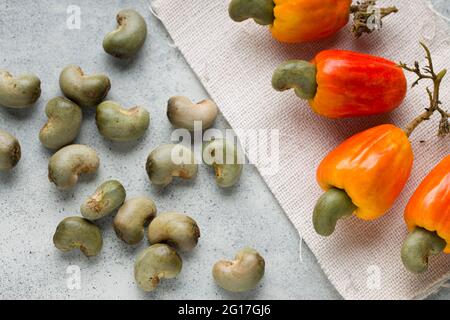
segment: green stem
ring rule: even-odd
[[[296,94],[303,99],[313,99],[317,90],[317,85],[316,76],[317,70],[315,65],[309,62],[300,60],[289,60],[279,65],[274,72],[272,79],[272,85],[275,90],[280,91],[284,91],[290,89],[294,89]]]
[[[415,82],[413,82],[412,87],[418,85],[421,80],[429,80],[433,82],[433,91],[427,87],[426,89],[430,104],[428,108],[426,108],[424,112],[411,121],[404,130],[408,138],[416,128],[423,122],[429,120],[434,113],[437,112],[441,115],[441,120],[439,124],[438,136],[445,136],[450,133],[449,112],[446,111],[441,107],[442,103],[440,100],[440,86],[447,73],[446,69],[441,70],[440,72],[436,73],[434,67],[430,50],[425,44],[421,42],[421,45],[425,51],[428,65],[425,68],[421,68],[418,61],[414,62],[414,66],[409,66],[404,63],[400,63],[400,67],[409,72],[417,74],[417,78]]]
[[[352,215],[357,208],[344,190],[332,188],[320,197],[314,209],[313,216],[313,224],[317,233],[323,236],[330,236],[334,231],[338,220],[344,217]]]
[[[410,272],[417,273],[421,273],[427,270],[428,264],[428,258],[432,255],[436,255],[442,252],[446,246],[446,241],[438,236],[436,232],[432,232],[420,227],[416,227],[408,236],[404,242],[401,251],[401,257],[404,265]]]
[[[274,4],[273,0],[232,0],[229,5],[229,15],[231,19],[237,22],[241,22],[250,18],[254,19],[257,24],[264,25],[269,25],[273,23],[274,19],[274,12],[273,12],[275,4]]]

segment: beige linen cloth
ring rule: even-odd
[[[155,0],[150,6],[166,27],[178,47],[230,124],[238,133],[242,129],[279,129],[280,167],[276,174],[263,170],[264,162],[255,161],[266,182],[299,233],[314,254],[329,279],[345,299],[399,299],[422,298],[437,289],[450,275],[450,256],[443,255],[431,258],[429,271],[421,275],[410,274],[403,268],[399,251],[407,232],[403,220],[403,209],[418,184],[440,159],[450,153],[449,138],[436,138],[438,116],[420,126],[411,137],[415,155],[414,169],[406,187],[392,209],[383,218],[369,222],[352,217],[338,223],[335,233],[329,238],[319,237],[313,230],[311,216],[315,202],[322,193],[315,180],[316,167],[327,153],[346,138],[360,131],[382,123],[392,123],[403,127],[428,105],[424,82],[410,90],[402,106],[390,114],[372,117],[347,120],[330,120],[314,114],[306,102],[299,99],[292,92],[278,93],[271,88],[272,72],[278,64],[287,59],[310,59],[321,50],[335,48],[364,52],[411,64],[416,60],[424,64],[424,54],[419,45],[419,40],[425,41],[431,47],[436,68],[450,67],[450,35],[448,25],[431,10],[424,0],[379,1],[379,5],[395,5],[400,9],[399,13],[386,19],[382,30],[355,41],[349,31],[350,25],[331,38],[313,43],[293,45],[280,43],[274,40],[267,29],[250,21],[236,23],[229,19],[227,11],[228,0]],[[442,101],[446,109],[450,109],[450,74],[442,87]],[[415,77],[408,73],[408,80],[411,84]]]

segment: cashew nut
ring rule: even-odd
[[[99,219],[111,213],[122,205],[125,200],[126,196],[126,192],[123,186],[119,181],[115,180],[110,180],[103,183],[96,189],[95,193],[85,200],[85,201],[81,206],[81,212],[82,216],[89,220],[94,220]]]
[[[79,175],[89,173],[93,173],[99,168],[99,159],[95,150],[85,145],[74,144],[65,147],[56,152],[50,159],[48,168],[49,174],[49,180],[55,184],[60,189],[68,189],[72,187],[77,183]]]
[[[231,19],[237,22],[241,22],[248,19],[252,18],[257,24],[264,25],[272,25],[275,18],[274,15],[274,6],[275,8],[274,0],[232,0],[229,5],[228,11]]]
[[[212,271],[213,277],[217,284],[224,289],[233,292],[242,292],[254,289],[264,275],[265,267],[265,262],[262,256],[255,250],[251,248],[245,248],[238,252],[233,261],[219,261],[214,264]]]
[[[187,97],[181,96],[174,96],[168,100],[167,113],[168,118],[174,127],[186,129],[190,131],[194,131],[194,122],[199,122],[202,130],[209,128],[213,125],[218,113],[217,105],[211,100],[203,100],[194,105]]]
[[[447,244],[445,240],[439,236],[436,232],[427,230],[421,227],[417,227],[411,231],[401,247],[401,255],[402,261],[407,270],[414,273],[424,273],[428,268],[428,263],[429,257],[443,252]]]
[[[317,70],[315,64],[302,60],[289,60],[279,65],[273,73],[272,82],[273,88],[278,91],[284,91],[294,89],[295,94],[299,97],[305,99],[310,100],[314,98],[316,94],[318,85],[316,78]]]
[[[111,101],[104,101],[97,107],[96,116],[96,124],[101,135],[113,141],[124,141],[135,140],[141,137],[145,132],[149,126],[150,116],[147,110],[138,106],[128,109],[124,109],[118,103]]]
[[[173,177],[179,177],[183,179],[190,179],[196,176],[198,169],[194,154],[190,149],[180,144],[166,144],[158,147],[149,154],[146,164],[146,171],[152,183],[161,186],[165,186],[171,183]]]
[[[198,239],[200,236],[200,230],[195,220],[185,215],[173,212],[169,212],[158,215],[150,224],[148,230],[148,238],[151,244],[160,243],[166,243],[182,251],[190,251],[197,245]]]
[[[71,101],[63,97],[57,97],[52,99],[48,102],[45,110],[48,120],[39,133],[39,139],[44,146],[51,149],[58,149],[74,141],[78,135],[80,130],[82,119],[82,112],[80,107]]]
[[[9,170],[16,166],[19,161],[21,157],[21,148],[19,142],[16,137],[1,129],[0,130],[0,171],[4,171]]]
[[[357,208],[348,195],[344,190],[336,188],[331,188],[321,196],[317,202],[313,212],[313,225],[316,232],[322,236],[330,236],[334,231],[339,220],[352,215]]]
[[[124,9],[119,12],[116,18],[118,25],[117,29],[107,34],[103,41],[103,47],[106,53],[118,58],[128,58],[136,54],[143,45],[147,35],[147,27],[144,19],[137,11],[130,9]]]
[[[239,159],[238,149],[237,146],[224,139],[215,139],[205,144],[203,150],[203,159],[206,164],[212,166],[215,171],[215,179],[218,186],[225,188],[230,187],[237,183],[242,173],[243,165]]]
[[[64,252],[70,251],[74,249],[79,249],[86,256],[96,256],[101,251],[103,243],[101,231],[97,226],[88,220],[83,218],[74,216],[75,217],[68,217],[62,220],[58,225],[53,238],[54,245],[60,250]]]
[[[155,203],[150,199],[146,197],[138,197],[126,201],[120,208],[114,219],[113,225],[117,236],[125,242],[132,245],[140,242],[144,236],[144,227],[149,221],[155,217],[157,211]]]
[[[106,96],[111,86],[110,80],[107,76],[100,74],[86,76],[80,67],[73,65],[69,65],[62,70],[59,80],[60,87],[65,96],[73,101],[82,107],[90,107],[97,106]]]
[[[165,244],[155,244],[142,251],[138,256],[135,263],[134,272],[136,282],[139,287],[145,291],[150,291],[155,290],[162,278],[174,278],[181,272],[182,266],[182,260],[174,249]]]
[[[26,74],[14,77],[7,71],[0,69],[0,105],[11,108],[24,108],[33,105],[37,101],[41,94],[41,83],[39,78],[33,74]]]

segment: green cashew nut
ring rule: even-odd
[[[273,23],[274,19],[274,9],[275,5],[273,0],[232,0],[229,5],[228,11],[231,19],[237,22],[241,22],[250,18],[253,18],[256,23],[262,25],[269,25]]]
[[[76,249],[78,249],[87,257],[98,255],[102,248],[103,242],[101,231],[97,226],[88,220],[83,218],[74,216],[75,217],[68,217],[61,221],[58,225],[53,238],[54,245],[60,250],[64,252],[70,251]]]
[[[124,203],[126,196],[126,192],[123,186],[119,181],[115,180],[108,180],[100,185],[96,190],[93,195],[86,199],[84,203],[81,206],[80,210],[83,217],[89,220],[95,220],[99,219],[108,215],[118,208]]]
[[[73,144],[65,147],[56,152],[49,160],[48,172],[49,180],[53,183],[60,189],[68,189],[74,186],[78,182],[79,175],[84,174],[92,173],[96,172],[99,166],[99,159],[95,150],[87,146],[83,145]]]
[[[213,278],[219,286],[226,290],[233,292],[245,292],[254,289],[263,277],[265,270],[265,262],[262,256],[255,250],[251,248],[244,248],[238,252],[233,261],[219,261],[214,264],[212,271]]]
[[[23,108],[31,106],[37,101],[41,94],[41,82],[39,78],[33,74],[25,74],[14,78],[8,71],[0,69],[0,105],[11,108]]]
[[[19,142],[16,137],[1,129],[0,130],[0,171],[6,171],[11,169],[16,166],[19,161],[21,157],[21,148]]]
[[[109,91],[111,86],[111,82],[107,76],[100,74],[86,76],[80,67],[73,65],[69,65],[62,70],[59,80],[60,87],[65,96],[82,107],[95,107],[105,98]]]
[[[215,139],[205,144],[203,148],[203,161],[214,168],[216,181],[217,185],[224,188],[231,187],[237,183],[242,173],[243,165],[239,160],[238,148],[235,144],[223,139]]]
[[[103,41],[103,47],[106,53],[118,58],[128,58],[136,54],[143,45],[147,35],[147,27],[144,19],[137,11],[130,9],[124,9],[119,12],[116,18],[118,25],[117,29],[107,34]]]
[[[164,144],[166,145],[161,145],[152,151],[147,158],[146,169],[149,178],[153,184],[160,186],[166,186],[171,183],[174,177],[179,177],[183,179],[190,179],[196,176],[198,169],[194,154],[190,149],[180,144]]]
[[[357,208],[344,190],[335,188],[331,188],[320,197],[314,209],[313,216],[313,224],[316,232],[323,236],[330,236],[334,231],[338,220],[344,217],[352,215]]]
[[[195,129],[195,122],[201,123],[201,129],[204,130],[209,128],[213,125],[218,113],[218,106],[211,100],[203,100],[194,105],[189,98],[182,96],[175,96],[168,99],[167,113],[168,119],[175,128],[183,128],[193,132]]]
[[[283,91],[291,89],[294,89],[296,95],[301,98],[310,100],[314,98],[316,94],[317,88],[316,74],[317,70],[315,65],[309,62],[300,60],[290,60],[279,65],[275,71],[272,78],[272,85],[275,90],[279,91]]]
[[[122,108],[120,104],[112,101],[104,101],[97,107],[96,114],[96,124],[101,135],[113,141],[125,141],[136,140],[143,136],[149,125],[150,119],[149,112],[143,108],[138,106],[128,109]]]
[[[146,197],[137,197],[126,201],[120,208],[114,219],[113,224],[116,235],[122,240],[128,244],[132,245],[137,244],[144,238],[144,226],[156,216],[157,209],[154,201]]]
[[[145,291],[149,292],[157,288],[161,279],[165,278],[167,279],[174,278],[181,272],[182,266],[182,260],[175,250],[166,244],[155,244],[142,251],[138,256],[135,263],[134,272],[135,279],[138,286]]]
[[[199,228],[195,220],[186,215],[173,212],[167,212],[156,217],[150,224],[148,230],[148,239],[151,244],[162,243],[166,243],[182,251],[190,251],[197,245],[200,234]]]
[[[81,127],[82,119],[82,112],[80,107],[73,102],[63,97],[57,97],[50,100],[47,104],[45,111],[48,118],[47,122],[40,131],[39,138],[42,144],[49,149],[58,149],[74,141],[78,135]]]
[[[416,227],[408,236],[404,242],[401,251],[401,256],[403,263],[407,270],[414,273],[422,273],[426,271],[428,267],[428,260],[430,256],[439,254],[443,251],[447,244],[445,240],[439,237],[436,232],[432,232],[420,227]]]

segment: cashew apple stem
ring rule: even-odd
[[[350,9],[350,13],[354,15],[354,22],[352,27],[352,31],[357,39],[367,32],[368,35],[379,28],[374,27],[374,21],[379,23],[379,27],[382,27],[382,19],[393,13],[397,13],[399,11],[397,7],[393,6],[384,8],[377,7],[377,0],[363,0],[355,2],[357,4],[352,5]]]
[[[439,124],[438,136],[444,137],[450,133],[450,112],[444,109],[440,96],[440,87],[443,80],[447,73],[446,69],[436,72],[430,49],[422,42],[420,43],[426,54],[427,65],[422,68],[417,60],[412,67],[407,65],[407,64],[400,62],[399,66],[409,72],[414,73],[418,78],[413,82],[412,87],[417,86],[421,80],[429,80],[433,82],[433,90],[427,87],[426,89],[430,105],[423,113],[414,119],[408,125],[405,129],[405,133],[409,137],[412,133],[421,123],[430,119],[432,115],[438,112],[441,117]]]

